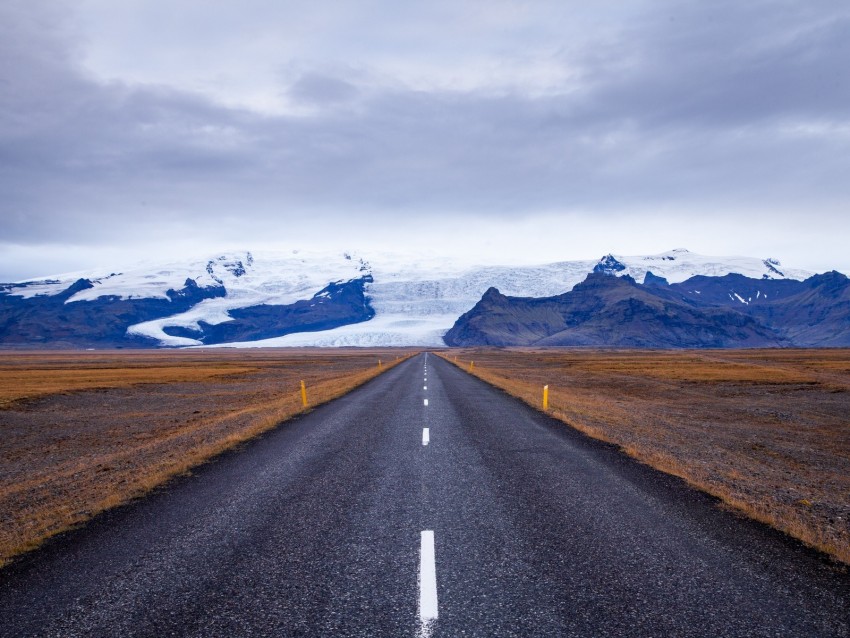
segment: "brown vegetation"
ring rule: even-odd
[[[730,508],[773,526],[850,564],[850,350],[637,351],[493,349],[467,349],[442,355],[468,371],[474,360],[473,374],[537,407],[541,407],[543,385],[549,384],[550,414],[590,436],[619,445],[628,454],[658,469],[680,477],[695,486],[722,499]]]
[[[195,351],[0,353],[0,566],[11,557],[36,546],[48,537],[91,518],[94,514],[143,494],[154,487],[225,450],[260,433],[301,411],[300,380],[306,383],[310,407],[344,394],[407,357],[407,352],[379,350],[231,350]]]

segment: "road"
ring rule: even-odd
[[[850,636],[850,579],[815,553],[776,532],[718,509],[710,498],[629,459],[607,445],[592,441],[436,357],[424,354],[408,360],[350,394],[290,422],[142,500],[99,517],[82,529],[69,533],[0,572],[0,636],[630,636]]]

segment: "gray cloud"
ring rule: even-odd
[[[353,84],[337,78],[313,72],[302,75],[289,89],[288,94],[298,101],[322,105],[349,101],[358,95],[359,91]]]
[[[833,4],[833,11],[823,11],[824,4],[715,2],[682,5],[688,7],[644,25],[633,38],[609,44],[593,61],[592,116],[633,117],[646,127],[686,124],[691,127],[748,125],[776,118],[846,118],[850,87],[843,69],[850,57],[850,9]],[[631,60],[628,66],[615,63],[621,59]]]
[[[6,2],[0,10],[0,242],[23,244],[56,241],[96,242],[132,237],[153,241],[176,231],[225,236],[241,224],[254,224],[262,236],[298,227],[302,233],[320,233],[330,225],[379,224],[423,214],[440,223],[463,214],[495,221],[561,210],[614,214],[625,220],[653,209],[730,212],[729,223],[744,209],[755,215],[807,213],[833,220],[850,195],[847,175],[850,146],[850,11],[843,2],[729,2],[650,3],[637,19],[607,30],[593,48],[562,42],[547,62],[571,70],[563,84],[532,92],[510,86],[462,89],[410,87],[408,83],[333,67],[303,62],[285,92],[294,102],[314,107],[307,114],[284,115],[224,105],[202,94],[172,86],[99,81],[90,76],[79,61],[85,42],[72,31],[60,5]]]

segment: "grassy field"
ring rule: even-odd
[[[300,381],[305,380],[310,407],[339,396],[379,374],[411,353],[394,350],[255,350],[136,351],[0,353],[0,564],[108,508],[131,500],[198,464],[302,411]]]
[[[588,435],[615,444],[640,461],[677,476],[720,499],[733,510],[769,524],[846,563],[850,563],[850,350],[646,351],[469,349],[442,353],[445,358],[468,370],[473,361],[472,373],[537,407],[542,407],[542,386],[549,384],[549,413]]]

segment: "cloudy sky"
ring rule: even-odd
[[[683,246],[703,254],[778,257],[789,267],[850,270],[850,5],[844,0],[619,0],[356,2],[264,0],[4,0],[0,5],[0,281],[99,266],[115,267],[134,259],[235,248],[317,247],[445,253],[490,262],[535,262],[598,257],[605,253],[648,254]]]

